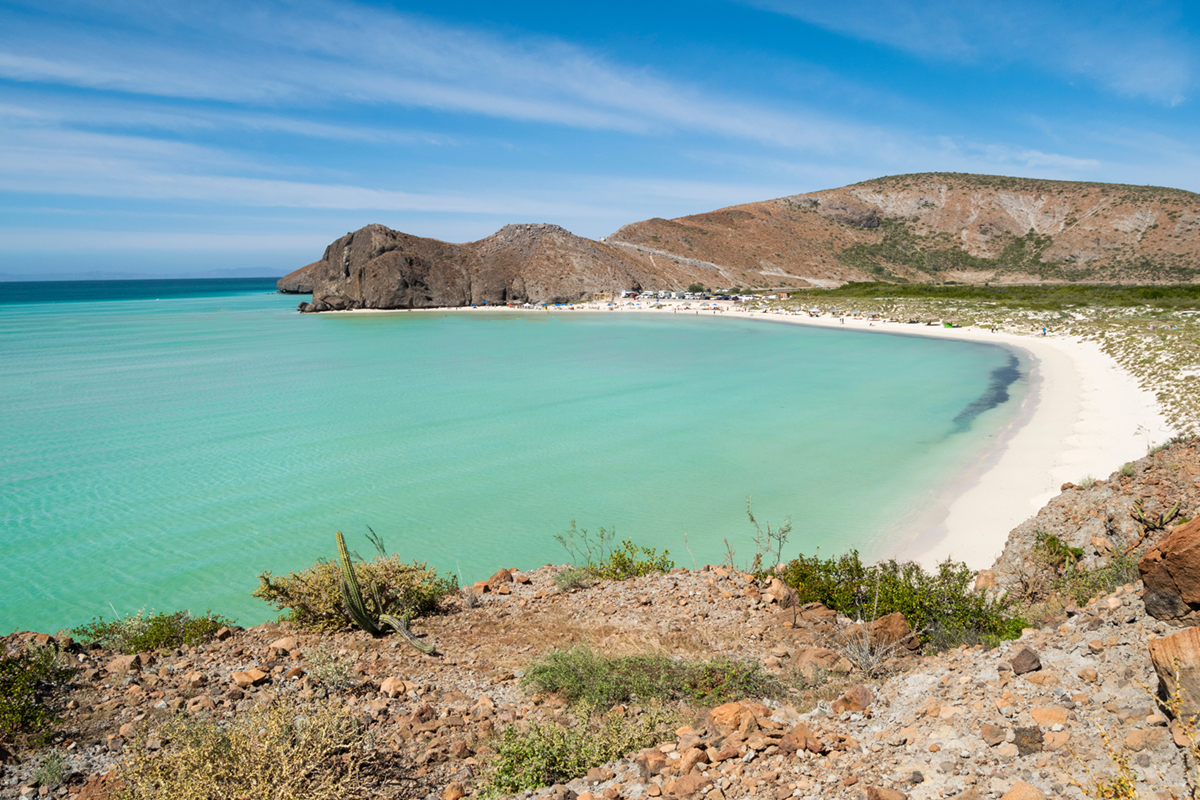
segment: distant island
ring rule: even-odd
[[[627,225],[602,240],[589,240],[550,224],[509,224],[485,239],[460,245],[409,235],[375,223],[332,242],[321,259],[278,280],[280,292],[314,295],[300,306],[303,311],[452,307],[487,304],[568,302],[589,299],[597,293],[680,289],[696,282],[711,287],[813,288],[838,286],[851,281],[986,284],[1071,283],[1186,283],[1200,275],[1200,194],[1168,188],[947,173],[926,173],[879,178],[850,186],[752,203],[671,220],[656,218]]]

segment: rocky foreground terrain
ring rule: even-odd
[[[1022,570],[1021,557],[1035,554],[1027,530],[1042,524],[1064,542],[1081,542],[1097,566],[1137,540],[1145,581],[1135,579],[1082,603],[1042,604],[1036,626],[994,649],[970,646],[923,655],[898,613],[864,626],[819,604],[796,605],[790,588],[732,568],[713,566],[559,591],[553,577],[563,568],[505,569],[447,602],[444,613],[417,619],[412,629],[439,652],[426,656],[393,637],[373,638],[359,631],[311,633],[283,624],[223,629],[203,645],[129,655],[81,648],[60,633],[57,640],[80,670],[56,709],[63,719],[51,749],[66,761],[62,780],[43,786],[33,779],[47,751],[0,747],[0,797],[109,798],[119,793],[122,759],[171,748],[161,731],[180,714],[226,722],[286,699],[321,700],[350,710],[368,726],[375,797],[478,797],[503,728],[571,719],[561,697],[523,689],[521,680],[532,661],[583,643],[606,655],[651,653],[752,662],[783,678],[786,691],[773,697],[749,697],[715,706],[680,705],[678,729],[658,742],[569,781],[522,795],[535,798],[837,798],[887,800],[963,797],[1011,800],[1095,796],[1097,783],[1123,774],[1130,789],[1114,796],[1155,800],[1193,796],[1196,766],[1186,724],[1171,719],[1154,698],[1162,679],[1173,680],[1171,658],[1181,657],[1188,713],[1200,706],[1200,628],[1192,627],[1200,601],[1200,520],[1151,530],[1126,524],[1130,503],[1141,498],[1144,512],[1157,515],[1179,500],[1188,517],[1197,509],[1200,450],[1194,440],[1172,445],[1085,489],[1071,486],[1015,533],[994,569],[980,574],[977,591],[996,592]],[[55,641],[50,635],[25,632],[2,640],[6,652]],[[615,712],[634,718],[646,710],[624,705]],[[863,658],[866,641],[879,658]]]
[[[711,287],[828,287],[863,280],[982,283],[1081,282],[1152,283],[1193,281],[1200,270],[1200,195],[1174,189],[940,173],[885,177],[846,187],[752,203],[671,220],[653,219],[630,224],[598,242],[579,237],[554,225],[510,225],[477,243],[453,244],[401,233],[373,224],[336,240],[319,260],[279,279],[279,291],[314,295],[304,310],[452,307],[486,303],[567,302],[590,298],[596,292],[680,290],[695,282]]]

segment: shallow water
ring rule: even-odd
[[[616,529],[617,538],[666,549],[681,566],[721,562],[728,537],[740,564],[754,555],[745,503],[751,494],[757,518],[777,524],[790,514],[796,527],[785,554],[861,550],[865,556],[885,552],[903,521],[1010,421],[1024,390],[1023,369],[1008,350],[994,345],[799,327],[728,318],[561,312],[472,312],[312,316],[294,313],[296,298],[267,293],[268,284],[211,282],[205,296],[130,292],[122,299],[0,303],[0,486],[0,537],[0,627],[50,630],[144,607],[210,609],[253,624],[276,613],[249,596],[260,572],[296,570],[334,554],[334,531],[344,530],[352,547],[369,556],[367,525],[382,535],[389,549],[476,581],[503,566],[532,567],[568,559],[553,537],[570,526]]]

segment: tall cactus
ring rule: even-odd
[[[369,609],[365,600],[346,546],[343,534],[339,531],[336,536],[342,575],[339,584],[347,610],[353,621],[362,629],[374,637],[381,636],[385,631],[380,623],[394,629],[411,645],[425,654],[434,654],[435,646],[421,641],[408,629],[408,617],[400,618],[390,614],[383,613],[382,604],[377,593],[372,586],[374,609]]]

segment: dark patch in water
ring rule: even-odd
[[[968,430],[976,417],[988,410],[1009,401],[1008,387],[1022,377],[1018,358],[1014,355],[1010,355],[1009,361],[1006,365],[996,368],[991,372],[988,386],[980,396],[965,407],[953,420],[955,432],[964,432]]]

